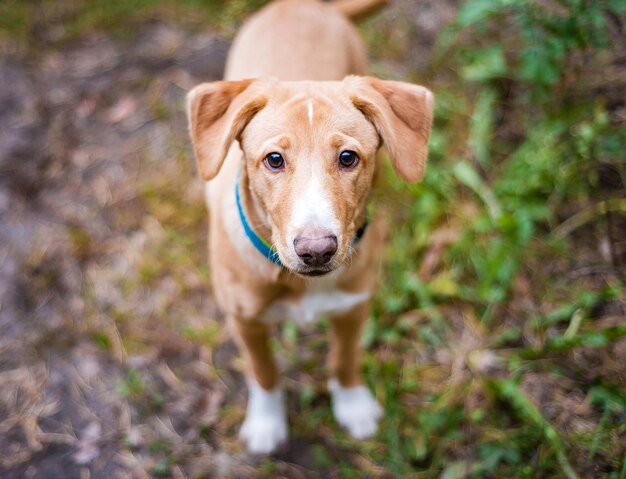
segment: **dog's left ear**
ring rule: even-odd
[[[219,81],[201,84],[192,89],[187,95],[187,113],[191,137],[200,175],[203,180],[207,181],[215,177],[218,173],[233,141],[238,139],[245,127],[256,113],[264,107],[267,102],[267,97],[260,92],[259,82],[254,80],[244,80],[240,81]]]
[[[411,182],[419,181],[423,176],[428,154],[428,143],[433,118],[434,96],[429,90],[421,86],[403,82],[382,80],[371,77],[348,76],[343,81],[348,86],[350,97],[353,103],[375,127],[389,153],[393,165],[398,174],[405,180]]]

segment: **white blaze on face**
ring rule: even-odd
[[[295,238],[302,233],[312,229],[324,229],[340,238],[339,224],[333,204],[333,200],[320,172],[316,171],[315,165],[311,165],[310,173],[303,183],[303,189],[294,191],[290,220],[288,230],[288,244],[292,245]]]
[[[313,124],[313,105],[312,100],[309,100],[307,104],[307,110],[309,125],[312,126]]]

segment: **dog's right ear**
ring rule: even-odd
[[[262,109],[267,102],[267,97],[260,92],[255,80],[243,80],[241,81],[219,81],[201,84],[192,89],[187,95],[187,113],[191,138],[200,176],[203,180],[207,181],[215,177],[218,173],[233,141],[238,139],[246,126],[256,113]]]

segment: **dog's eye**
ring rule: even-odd
[[[340,153],[338,160],[341,167],[349,169],[353,168],[358,164],[359,158],[355,151],[348,150]]]
[[[278,153],[274,152],[269,154],[264,158],[264,163],[267,168],[273,171],[281,170],[284,166],[284,158]]]

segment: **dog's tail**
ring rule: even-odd
[[[388,3],[389,0],[334,0],[330,2],[335,9],[347,17],[353,19],[363,16],[372,12]]]

